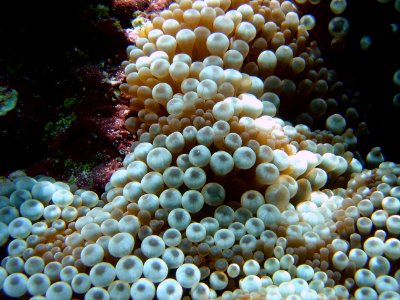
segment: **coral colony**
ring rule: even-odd
[[[385,161],[378,147],[371,150],[366,158],[366,166],[351,152],[358,139],[348,123],[364,126],[348,102],[342,103],[342,85],[334,71],[326,68],[319,48],[308,32],[314,25],[314,16],[301,14],[293,1],[208,0],[202,1],[181,0],[153,17],[140,28],[137,42],[126,50],[130,59],[121,63],[127,78],[119,89],[130,97],[131,116],[126,121],[126,127],[137,135],[131,151],[124,159],[123,166],[112,175],[103,194],[77,188],[44,176],[30,177],[18,170],[0,182],[0,242],[7,256],[1,259],[0,286],[4,297],[39,299],[191,299],[399,299],[400,217],[400,165]],[[346,34],[349,24],[344,18],[335,17],[329,26],[333,39],[339,39]],[[281,109],[292,106],[299,108],[297,126],[276,116]],[[339,14],[346,8],[346,1],[332,1],[331,9]],[[313,131],[301,121],[324,123],[325,129]],[[346,106],[345,113],[340,114],[338,108]]]

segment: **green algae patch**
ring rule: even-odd
[[[14,109],[17,103],[18,97],[18,93],[17,91],[12,89],[8,89],[4,87],[0,87],[0,116],[4,116],[10,111]]]

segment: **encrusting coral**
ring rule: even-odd
[[[400,273],[395,266],[400,258],[400,211],[399,164],[384,162],[379,148],[374,148],[367,158],[368,170],[351,150],[358,141],[353,131],[360,123],[355,109],[347,106],[343,117],[337,107],[346,107],[345,95],[334,72],[325,68],[316,42],[310,40],[306,22],[291,1],[182,0],[171,5],[143,26],[135,45],[128,48],[129,61],[123,63],[127,81],[119,88],[131,97],[130,108],[133,116],[126,120],[126,127],[137,134],[138,139],[123,162],[124,167],[114,173],[101,196],[43,176],[32,178],[21,172],[13,173],[0,183],[0,243],[8,252],[0,266],[0,285],[5,295],[12,297],[30,295],[34,298],[65,299],[83,297],[87,299],[216,299],[345,299],[398,299]],[[285,108],[297,112],[296,122],[327,128],[313,131],[306,125],[294,125],[275,116]]]

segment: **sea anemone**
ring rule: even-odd
[[[366,158],[368,170],[352,151],[358,139],[349,125],[359,126],[358,118],[337,86],[341,84],[323,64],[322,54],[308,32],[312,27],[313,17],[302,16],[292,1],[182,0],[150,19],[140,30],[138,41],[127,49],[129,60],[122,63],[127,79],[119,89],[130,97],[131,116],[126,120],[126,127],[138,136],[121,168],[112,175],[102,195],[82,189],[74,189],[49,177],[28,177],[22,172],[16,172],[0,182],[0,243],[9,251],[0,266],[0,286],[8,297],[20,297],[25,294],[65,299],[85,294],[85,299],[129,299],[177,299],[190,297],[194,299],[283,298],[290,299],[399,297],[399,272],[395,266],[400,256],[400,210],[399,165],[384,161],[379,147],[373,148]],[[336,17],[329,29],[335,38],[342,38],[348,29],[345,21]],[[292,105],[296,113],[297,125],[276,116]],[[346,1],[332,1],[331,10],[339,15],[346,7]],[[338,106],[348,108],[341,115]]]

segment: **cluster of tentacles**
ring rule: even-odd
[[[326,68],[316,43],[309,38],[310,17],[300,15],[292,1],[182,0],[171,5],[143,26],[136,44],[128,48],[129,60],[123,63],[126,79],[120,89],[129,96],[132,115],[126,122],[126,127],[137,134],[138,139],[123,162],[124,167],[115,172],[100,197],[93,192],[77,188],[44,176],[33,178],[17,171],[0,183],[0,244],[7,248],[8,256],[2,259],[0,270],[0,285],[4,294],[13,297],[31,296],[35,299],[69,299],[74,298],[105,299],[243,299],[395,299],[399,297],[399,272],[395,266],[400,258],[400,190],[399,185],[400,165],[384,161],[378,149],[373,149],[366,158],[371,170],[365,169],[352,151],[358,139],[352,128],[364,127],[334,71]],[[296,113],[295,122],[326,126],[326,130],[312,130],[306,125],[296,125],[275,116],[285,115],[285,108]]]

